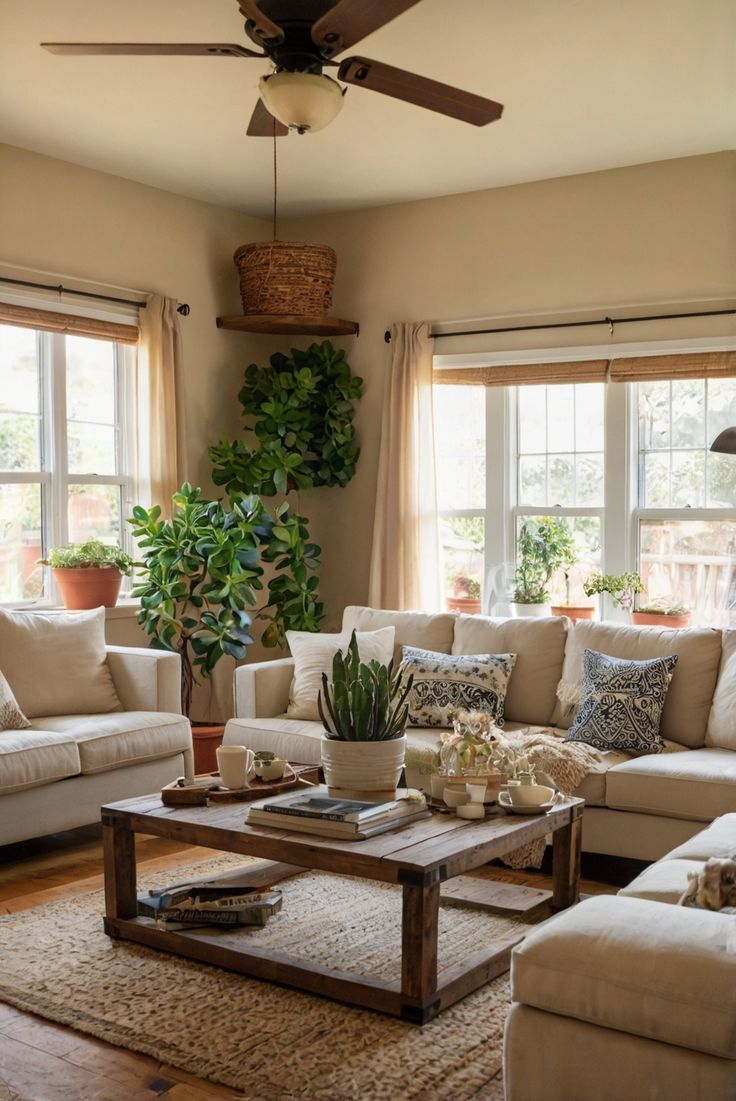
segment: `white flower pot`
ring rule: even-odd
[[[510,605],[512,617],[547,617],[551,615],[551,604],[528,604],[512,602]]]
[[[406,745],[406,736],[384,741],[345,741],[329,738],[323,734],[321,741],[321,759],[329,794],[336,797],[383,801],[394,798],[403,767]]]

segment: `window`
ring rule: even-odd
[[[49,546],[98,538],[106,542],[128,542],[124,521],[133,499],[131,430],[132,378],[136,355],[133,347],[108,341],[0,324],[0,602],[29,602],[53,600],[49,582],[38,562]]]
[[[508,600],[519,533],[525,521],[549,515],[565,520],[574,538],[579,559],[566,578],[560,571],[552,580],[552,603],[589,604],[581,585],[594,570],[615,573],[636,569],[645,583],[639,605],[683,605],[692,611],[692,623],[736,627],[736,459],[711,453],[708,445],[723,428],[736,423],[736,377],[540,384],[536,367],[533,385],[503,386],[486,381],[493,370],[483,363],[484,385],[467,385],[473,369],[464,360],[461,386],[446,383],[452,372],[442,361],[442,384],[435,387],[435,426],[444,592],[447,604],[458,607],[457,596],[474,595],[484,610]]]

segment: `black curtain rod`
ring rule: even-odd
[[[52,291],[73,296],[82,297],[133,307],[141,309],[146,308],[147,303],[134,300],[130,300],[108,295],[65,288],[62,284],[48,284],[0,276],[0,282],[13,285]],[[188,316],[190,312],[190,305],[182,303],[177,306],[177,312],[183,316]]]
[[[516,332],[573,328],[598,325],[607,325],[612,335],[615,325],[639,322],[730,315],[736,314],[736,309],[730,309],[689,312],[685,313],[614,318],[608,317],[585,321],[527,325],[497,328],[489,328],[470,330],[459,330],[448,332],[430,333],[434,339],[458,336],[497,334]],[[390,329],[384,332],[384,339],[386,343],[390,343],[391,339]]]

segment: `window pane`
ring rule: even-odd
[[[651,604],[682,605],[692,610],[693,623],[719,627],[736,627],[736,520],[689,521],[666,521],[644,520],[640,522],[640,573],[646,589],[639,599],[640,608]]]
[[[603,454],[576,455],[576,497],[575,504],[584,507],[595,507],[604,505],[604,465]]]
[[[736,508],[736,463],[733,456],[724,454],[708,453],[707,457],[708,467],[708,498],[707,503],[709,507],[715,507]]]
[[[640,447],[644,450],[670,447],[670,382],[641,383],[638,390],[639,427]]]
[[[578,384],[575,389],[575,446],[577,451],[602,451],[604,444],[604,387],[600,384]]]
[[[552,604],[558,605],[569,604],[581,606],[592,606],[595,602],[594,598],[588,598],[583,591],[583,584],[592,573],[601,570],[601,544],[602,534],[600,517],[568,517],[554,517],[556,523],[564,524],[572,534],[575,544],[576,560],[567,570],[559,569],[554,572],[550,580],[548,588]],[[526,523],[536,526],[543,517],[518,515],[517,520],[517,542],[522,526]]]
[[[661,508],[669,506],[670,452],[654,453],[644,454],[644,478],[642,506],[649,508]]]
[[[41,486],[37,484],[0,484],[0,602],[34,599],[43,595],[44,569],[37,564],[42,555],[42,523]]]
[[[546,386],[525,386],[518,388],[519,451],[523,454],[537,454],[546,452]]]
[[[40,379],[35,331],[12,326],[0,326],[0,470],[14,470],[37,471],[41,469],[40,446]]]
[[[69,541],[75,543],[81,543],[96,537],[106,543],[121,542],[121,487],[116,485],[98,485],[70,485],[68,503]]]
[[[549,483],[547,504],[563,506],[563,507],[575,505],[575,458],[571,455],[549,455]]]
[[[574,440],[575,425],[574,406],[574,385],[552,385],[547,388],[547,448],[551,451],[568,451]]]
[[[114,427],[68,421],[68,451],[69,471],[73,474],[116,474],[116,432]]]
[[[443,574],[443,595],[446,605],[451,608],[469,611],[480,611],[484,562],[484,521],[482,517],[444,517],[440,522]],[[478,602],[477,608],[471,608],[464,604],[452,603],[469,600]]]
[[[434,387],[434,412],[438,507],[444,509],[485,508],[485,390],[478,387],[444,386]]]
[[[546,473],[546,456],[522,456],[519,460],[519,500],[522,505],[533,506],[545,506],[547,502]]]
[[[692,452],[672,452],[671,499],[670,503],[674,508],[693,507],[703,507],[705,503],[705,455],[702,450]]]
[[[705,382],[701,380],[682,380],[672,382],[672,448],[703,448],[705,444]]]
[[[708,419],[707,434],[707,444],[710,445],[719,433],[729,426],[736,424],[736,379],[708,379],[707,388]]]

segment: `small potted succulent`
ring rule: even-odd
[[[583,586],[584,591],[587,596],[608,593],[612,600],[613,605],[629,612],[633,609],[635,595],[643,590],[643,584],[638,573],[634,571],[628,571],[618,575],[611,574],[605,575],[596,572],[587,579]]]
[[[367,664],[361,663],[356,635],[354,630],[345,656],[338,650],[334,657],[331,683],[326,674],[322,674],[322,688],[318,697],[318,710],[325,729],[321,744],[322,764],[329,793],[344,797],[381,801],[394,798],[404,763],[406,743],[405,729],[408,716],[408,696],[413,684],[413,674],[405,678],[401,670],[393,675],[393,661],[387,666],[375,660]]]
[[[65,608],[72,610],[90,609],[102,606],[114,607],[118,598],[123,576],[131,574],[134,563],[132,558],[117,544],[106,544],[94,538],[82,544],[68,544],[51,549],[46,559],[41,560],[41,564],[51,568]]]
[[[632,612],[632,620],[634,624],[643,625],[663,626],[673,628],[683,628],[689,626],[691,615],[691,609],[681,604],[669,603],[661,601],[652,601]]]

